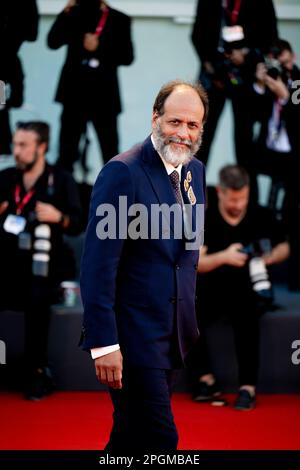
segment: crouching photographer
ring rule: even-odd
[[[49,142],[49,127],[47,123],[37,121],[18,123],[13,140],[13,151],[17,167],[0,171],[0,283],[1,287],[0,310],[24,310],[25,330],[25,367],[18,367],[17,377],[21,380],[23,371],[25,375],[23,385],[26,398],[36,400],[43,398],[53,390],[53,382],[48,363],[48,338],[50,315],[50,306],[54,299],[53,295],[64,276],[63,271],[66,264],[63,234],[76,235],[81,231],[80,221],[81,211],[76,185],[70,174],[46,163],[46,154]]]
[[[207,341],[207,329],[213,323],[224,316],[233,328],[240,386],[234,408],[241,410],[249,410],[255,406],[255,392],[258,373],[259,349],[259,320],[262,309],[272,302],[271,285],[267,267],[285,260],[289,255],[289,246],[282,226],[267,208],[249,205],[249,176],[241,166],[229,165],[221,169],[215,205],[207,201],[205,243],[201,250],[198,271],[198,298],[197,307],[199,327],[201,333],[198,343],[188,359],[188,366],[194,379],[194,401],[209,401],[219,405],[225,404],[211,366]]]

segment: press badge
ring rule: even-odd
[[[24,217],[15,215],[8,215],[4,223],[3,227],[6,232],[11,233],[15,235],[19,235],[20,233],[24,231],[26,224],[26,220]]]
[[[222,38],[224,41],[229,43],[241,41],[245,39],[243,27],[239,25],[235,25],[233,26],[226,26],[222,27]]]

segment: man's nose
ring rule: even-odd
[[[178,137],[183,140],[185,139],[189,139],[188,127],[187,124],[181,123],[182,124],[178,127],[177,132]]]

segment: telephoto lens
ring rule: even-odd
[[[35,240],[33,245],[34,249],[33,256],[32,269],[33,275],[43,277],[47,277],[49,273],[49,267],[51,244],[50,240],[51,234],[51,230],[49,225],[43,224],[39,224],[35,229],[34,234]]]
[[[260,300],[266,302],[264,303],[272,302],[273,296],[272,285],[270,281],[268,272],[264,261],[262,257],[254,257],[249,260],[249,272],[253,290],[256,293]]]

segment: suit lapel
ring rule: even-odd
[[[150,137],[144,142],[142,164],[145,171],[149,179],[154,192],[160,204],[166,204],[169,206],[176,204],[175,196],[166,170],[162,161],[160,157],[154,148]],[[171,229],[174,233],[174,221],[172,216],[171,219]]]

